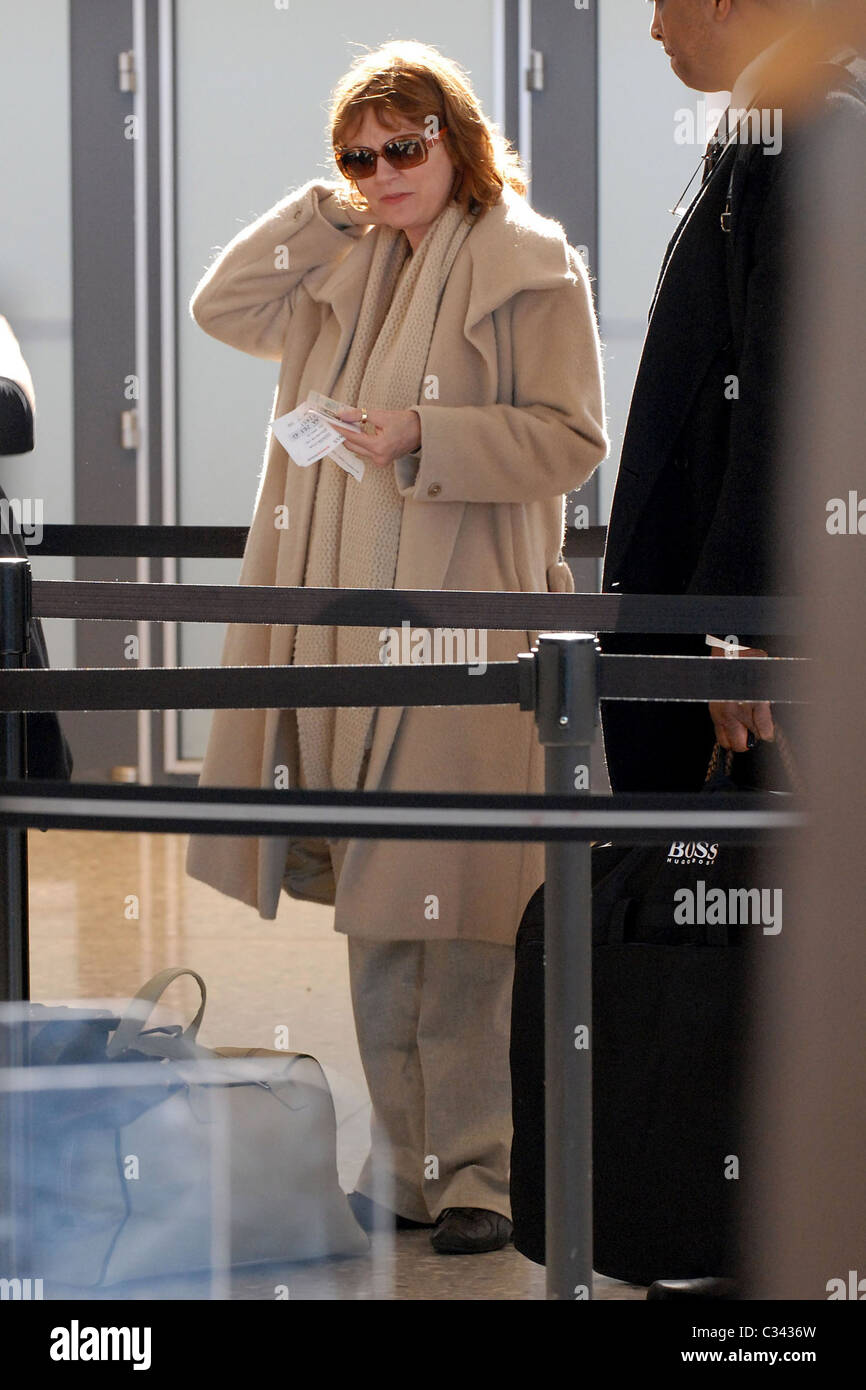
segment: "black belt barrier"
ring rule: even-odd
[[[804,699],[806,662],[790,660],[601,656],[592,632],[548,630],[515,662],[492,663],[483,673],[457,665],[266,669],[249,667],[184,670],[22,671],[31,598],[28,561],[0,560],[0,729],[3,787],[0,791],[1,998],[27,998],[27,826],[275,835],[291,832],[398,838],[545,840],[546,1278],[549,1299],[592,1297],[592,1123],[591,1048],[575,1046],[577,1029],[591,1040],[591,838],[654,842],[697,824],[724,840],[775,838],[809,823],[796,797],[774,812],[758,794],[725,798],[725,808],[709,809],[699,796],[576,796],[577,769],[588,772],[599,699]],[[520,797],[125,787],[24,781],[24,709],[267,707],[516,703],[534,715],[545,754],[545,797]],[[42,583],[33,586],[35,615],[105,619],[277,623],[322,622],[365,626],[406,621],[531,631],[575,625],[640,632],[795,632],[800,629],[793,599],[353,591],[126,584]]]

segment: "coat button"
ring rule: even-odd
[[[431,497],[438,496],[441,492],[441,485],[434,483],[427,488],[427,495]]]

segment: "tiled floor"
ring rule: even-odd
[[[354,1034],[349,993],[345,938],[333,931],[331,909],[283,898],[276,921],[264,921],[254,911],[185,876],[184,836],[30,830],[31,998],[45,1003],[89,998],[126,1000],[157,970],[173,965],[194,967],[206,980],[209,1000],[199,1040],[206,1044],[275,1048],[279,1029],[288,1029],[288,1048],[311,1053],[320,1060],[333,1092],[338,1122],[338,1168],[342,1187],[351,1191],[368,1142],[369,1102]],[[305,1299],[516,1300],[544,1299],[544,1270],[512,1249],[474,1257],[440,1257],[431,1250],[425,1230],[375,1237],[368,1255],[277,1269],[271,1266],[235,1273],[225,1288],[201,1279],[114,1290],[110,1297],[262,1299],[276,1297],[278,1285],[288,1286],[288,1297]],[[191,1018],[198,1004],[195,982],[183,979],[169,988],[165,1018]],[[645,1290],[598,1278],[594,1296],[609,1299],[644,1298]]]

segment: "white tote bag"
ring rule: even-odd
[[[203,980],[192,970],[168,969],[156,975],[138,992],[107,1045],[100,1076],[117,1074],[117,1083],[35,1095],[27,1159],[33,1228],[32,1270],[44,1279],[89,1286],[277,1261],[283,1263],[366,1253],[370,1243],[354,1217],[337,1179],[336,1121],[332,1095],[319,1063],[310,1055],[231,1048],[208,1050],[195,1041],[204,1012],[206,992]],[[143,1029],[152,1008],[170,983],[183,974],[193,975],[202,990],[202,1005],[189,1028]],[[123,1085],[142,1061],[159,1064],[154,1085]]]

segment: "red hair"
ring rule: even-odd
[[[434,134],[440,127],[446,127],[442,140],[456,167],[454,199],[468,216],[480,216],[499,201],[505,183],[524,197],[527,191],[525,171],[516,149],[485,116],[464,70],[432,47],[412,40],[395,40],[356,58],[333,92],[330,113],[331,142],[334,149],[351,142],[367,110],[373,110],[380,123],[396,131],[410,124]],[[369,206],[358,188],[352,183],[346,200],[359,211]]]

